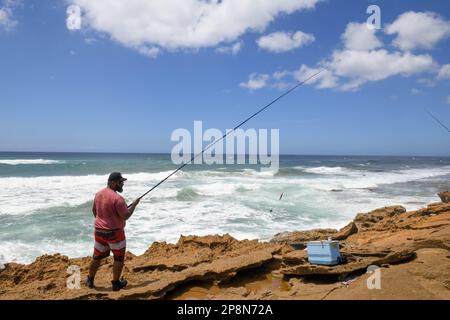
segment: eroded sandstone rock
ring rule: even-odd
[[[382,220],[391,218],[398,215],[406,212],[405,208],[401,206],[389,206],[391,207],[386,207],[374,210],[367,213],[359,213],[353,221],[357,227],[358,231],[362,231],[367,230],[371,228],[376,224],[382,221]]]
[[[444,191],[446,192],[442,192],[438,193],[438,195],[440,198],[442,202],[446,203],[450,203],[450,191]]]
[[[295,249],[305,249],[307,241],[326,240],[338,232],[336,229],[313,229],[311,230],[303,231],[285,232],[277,234],[270,240],[271,243],[275,243],[286,244],[292,245]]]

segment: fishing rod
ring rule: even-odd
[[[426,109],[424,109],[435,121],[439,124],[448,132],[450,132],[449,128],[448,128],[436,117],[430,112]]]
[[[188,164],[194,161],[198,156],[203,155],[205,151],[209,149],[217,143],[221,141],[225,138],[230,134],[253,118],[260,113],[275,103],[279,100],[307,82],[326,70],[326,68],[324,68],[302,81],[297,83],[297,84],[279,96],[263,107],[246,119],[240,123],[230,131],[225,134],[219,139],[210,144],[206,147],[200,152],[192,157],[188,162],[184,163],[163,179],[142,195],[135,200],[140,200],[168,179],[173,175],[183,168]],[[127,207],[130,208],[132,204]]]

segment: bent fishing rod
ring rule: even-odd
[[[324,68],[302,81],[297,83],[297,84],[270,102],[246,119],[240,123],[231,130],[227,132],[220,139],[216,140],[203,149],[202,151],[193,156],[188,162],[184,163],[163,179],[142,195],[135,200],[139,200],[146,196],[149,193],[155,189],[176,173],[183,168],[188,164],[192,162],[198,157],[217,143],[225,139],[228,135],[236,130],[253,118],[266,109],[296,89],[317,76],[321,73],[327,69]],[[127,207],[129,208],[133,205],[131,204]]]

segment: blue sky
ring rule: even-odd
[[[450,135],[425,113],[425,107],[450,127],[450,3],[446,1],[371,1],[263,0],[183,1],[107,0],[39,1],[0,0],[0,151],[170,152],[175,143],[170,140],[171,132],[178,128],[193,129],[193,120],[202,120],[205,128],[229,129],[283,92],[286,88],[322,67],[328,69],[311,84],[301,87],[247,124],[245,128],[280,128],[280,151],[287,154],[388,155],[450,155]],[[66,8],[72,4],[78,5],[82,13],[80,30],[68,30]],[[381,10],[381,30],[367,28],[367,6],[377,4]]]

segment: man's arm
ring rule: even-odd
[[[128,210],[128,214],[125,216],[125,220],[127,220],[131,217],[134,212],[135,208],[136,208],[140,201],[140,198],[137,199],[133,202]]]
[[[139,198],[134,201],[128,209],[127,205],[122,197],[116,201],[115,204],[116,211],[122,219],[127,220],[130,218],[134,211],[140,200]]]

